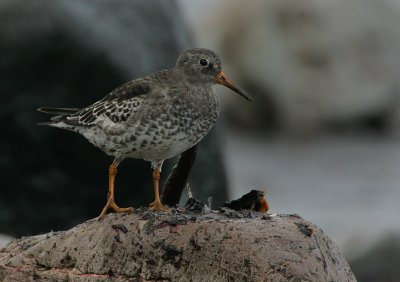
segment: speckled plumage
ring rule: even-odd
[[[151,161],[153,167],[160,169],[164,160],[179,154],[198,143],[210,130],[216,121],[219,114],[219,104],[217,95],[212,86],[217,83],[222,84],[232,89],[249,100],[251,99],[245,92],[231,83],[222,73],[220,60],[214,52],[206,49],[194,49],[183,52],[179,57],[175,68],[161,71],[127,82],[113,91],[102,99],[83,109],[43,108],[38,110],[56,115],[49,122],[44,124],[74,131],[81,134],[93,144],[114,158],[114,162],[117,166],[124,158],[137,158]]]

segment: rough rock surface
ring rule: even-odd
[[[155,213],[141,207],[132,214],[110,214],[102,221],[90,220],[67,231],[56,232],[30,237],[25,237],[14,241],[0,251],[0,281],[29,281],[33,280],[46,281],[282,281],[356,281],[349,266],[338,250],[337,246],[318,227],[296,215],[270,215],[247,211],[237,212],[225,208],[207,213],[190,213],[174,210],[170,213]]]

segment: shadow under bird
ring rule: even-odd
[[[54,115],[49,122],[39,124],[52,126],[73,131],[83,135],[89,142],[115,158],[109,168],[109,189],[107,202],[100,215],[100,219],[104,217],[108,209],[112,208],[115,212],[131,212],[133,208],[121,208],[114,202],[114,180],[117,173],[117,167],[124,158],[135,158],[150,161],[153,171],[153,184],[155,199],[150,205],[151,210],[167,210],[168,208],[162,205],[159,194],[159,182],[162,164],[167,159],[178,155],[196,144],[209,132],[216,121],[220,111],[219,106],[219,100],[213,88],[214,84],[221,84],[231,89],[249,101],[253,100],[247,93],[229,80],[221,69],[221,60],[214,52],[207,49],[198,48],[185,51],[179,55],[175,68],[162,70],[141,78],[130,81],[117,88],[102,99],[87,107],[81,109],[73,108],[55,108],[45,107],[37,109],[42,112]]]

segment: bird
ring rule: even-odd
[[[132,213],[133,208],[121,208],[115,203],[114,182],[119,164],[126,158],[142,159],[151,162],[154,196],[154,200],[148,207],[154,211],[168,211],[168,207],[162,204],[159,193],[159,183],[162,165],[165,160],[176,156],[200,142],[211,129],[216,122],[220,112],[220,100],[213,86],[219,84],[227,87],[243,97],[248,101],[252,101],[251,96],[230,80],[222,70],[221,61],[218,55],[209,49],[201,48],[195,48],[184,51],[179,55],[174,68],[161,70],[145,76],[127,82],[118,87],[100,100],[84,108],[69,108],[41,107],[38,111],[52,115],[49,121],[38,124],[69,130],[81,134],[91,143],[113,158],[108,170],[109,184],[106,204],[100,214],[99,219],[103,219],[109,209],[119,212]]]

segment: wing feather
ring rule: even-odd
[[[149,85],[144,79],[138,79],[126,83],[116,89],[99,101],[65,118],[64,122],[71,125],[90,126],[95,124],[99,118],[106,116],[107,117],[114,122],[126,121],[130,116],[134,114],[141,103],[143,98],[142,96],[147,94],[152,91]]]

